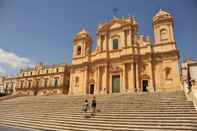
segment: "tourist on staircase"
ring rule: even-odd
[[[88,114],[87,113],[89,109],[89,104],[87,99],[86,99],[83,106],[82,105],[82,110],[85,114],[85,117],[88,117]]]
[[[97,97],[93,96],[92,103],[91,102],[92,114],[90,115],[95,116],[96,112],[96,98]]]

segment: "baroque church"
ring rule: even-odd
[[[70,95],[99,94],[119,93],[142,92],[152,92],[176,90],[180,88],[179,59],[179,52],[176,46],[173,30],[173,17],[167,12],[163,10],[159,10],[152,19],[152,25],[154,36],[154,43],[150,38],[139,35],[139,25],[134,17],[120,18],[115,17],[110,21],[101,24],[97,27],[96,40],[96,50],[92,52],[92,46],[93,40],[89,33],[84,29],[77,33],[73,41],[73,48],[72,63],[70,71],[70,82],[69,93]]]
[[[115,17],[110,21],[102,23],[97,27],[96,40],[96,50],[92,51],[92,46],[93,40],[89,33],[84,29],[77,33],[73,41],[73,48],[72,63],[71,65],[65,64],[49,65],[39,64],[32,68],[23,69],[16,75],[18,76],[4,78],[3,86],[4,90],[9,94],[38,95],[57,95],[62,94],[73,95],[96,94],[122,93],[141,92],[152,92],[176,90],[180,88],[179,59],[179,52],[176,46],[173,30],[173,17],[167,12],[160,9],[152,19],[152,24],[154,36],[154,43],[150,38],[139,35],[139,25],[134,17],[120,18]]]

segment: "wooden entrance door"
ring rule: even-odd
[[[112,93],[116,93],[120,92],[120,75],[113,75],[112,78]]]
[[[90,94],[94,94],[94,84],[91,84],[90,87]]]

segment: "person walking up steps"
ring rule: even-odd
[[[96,112],[96,98],[97,97],[93,96],[92,103],[91,102],[92,114],[90,115],[94,116]]]
[[[82,107],[82,111],[85,113],[85,117],[88,117],[88,114],[87,113],[89,109],[89,104],[87,99],[85,99],[85,101]]]

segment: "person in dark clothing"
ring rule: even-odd
[[[192,79],[188,80],[188,95],[192,90],[192,80],[190,80]]]
[[[91,113],[92,116],[95,115],[96,111],[96,97],[94,95],[93,98],[91,105],[92,111],[92,115]]]

